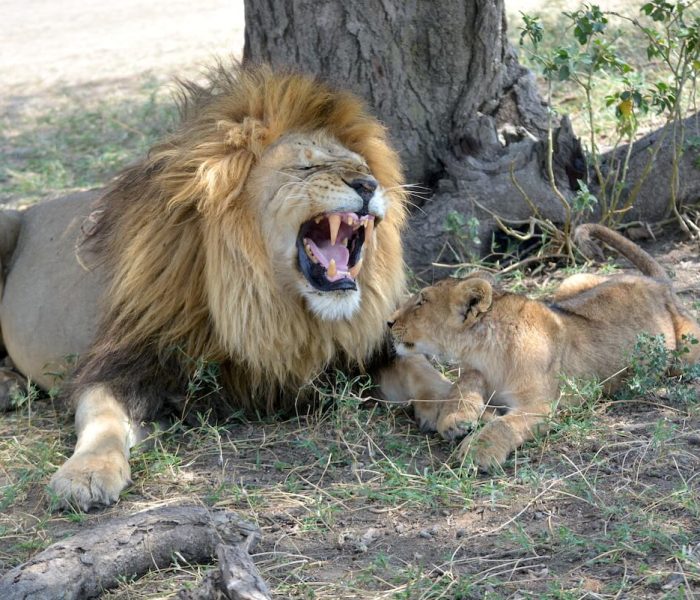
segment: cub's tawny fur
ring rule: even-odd
[[[680,305],[661,266],[637,246],[613,231],[598,225],[584,225],[576,231],[581,244],[596,237],[618,250],[645,274],[604,276],[579,274],[564,280],[549,304],[499,290],[488,275],[477,272],[462,280],[450,279],[424,289],[412,298],[393,315],[390,322],[398,353],[405,355],[434,355],[459,362],[462,371],[449,400],[433,403],[429,397],[415,398],[416,415],[422,427],[439,432],[448,439],[462,435],[480,420],[487,422],[478,432],[462,441],[458,449],[462,457],[470,453],[479,467],[486,468],[503,463],[511,452],[544,428],[558,403],[567,401],[559,392],[561,377],[594,378],[606,382],[607,390],[614,390],[622,380],[639,333],[663,334],[668,348],[674,350],[685,345],[689,350],[685,360],[694,364],[700,357],[700,333],[700,327]]]

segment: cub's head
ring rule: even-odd
[[[493,288],[489,276],[478,272],[464,279],[446,279],[415,294],[391,316],[389,324],[398,355],[420,354],[443,357],[449,359],[457,359],[464,342],[464,336],[468,331],[492,305],[493,297]]]

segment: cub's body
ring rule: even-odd
[[[446,280],[423,290],[393,315],[391,325],[398,353],[405,355],[419,354],[440,356],[459,362],[463,372],[448,401],[432,402],[430,398],[416,398],[416,416],[425,429],[436,429],[447,438],[457,437],[481,419],[489,422],[477,433],[461,443],[461,455],[472,453],[476,463],[483,468],[503,463],[512,451],[544,427],[556,405],[570,400],[559,393],[562,376],[601,380],[610,392],[619,386],[640,333],[663,335],[668,350],[688,349],[685,360],[695,363],[700,359],[700,327],[679,304],[661,267],[643,251],[615,233],[599,226],[587,226],[581,234],[597,237],[619,249],[649,276],[619,275],[607,277],[580,274],[566,279],[548,304],[496,289],[489,277],[476,273],[462,280]]]

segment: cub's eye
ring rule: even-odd
[[[427,300],[424,296],[420,295],[416,303],[416,306],[421,306],[427,302]]]
[[[305,166],[301,166],[297,167],[298,170],[303,171],[309,171],[314,169],[317,168],[317,165],[307,165]]]

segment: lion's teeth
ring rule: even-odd
[[[354,279],[356,279],[362,267],[362,263],[363,261],[361,257],[357,262],[349,271],[350,276]]]
[[[328,266],[327,271],[327,275],[332,278],[336,276],[337,272],[336,264],[335,259],[331,259]]]
[[[341,215],[337,214],[332,214],[328,216],[328,220],[330,229],[330,236],[331,246],[336,244],[337,237],[341,222]]]
[[[371,243],[374,225],[374,220],[372,219],[368,219],[365,223],[365,242],[367,243]]]
[[[323,217],[321,216],[319,216],[315,218],[315,223],[318,224],[323,220]]]
[[[313,253],[308,243],[304,244],[305,251],[307,255],[313,263],[317,264],[319,262],[318,260]]]

